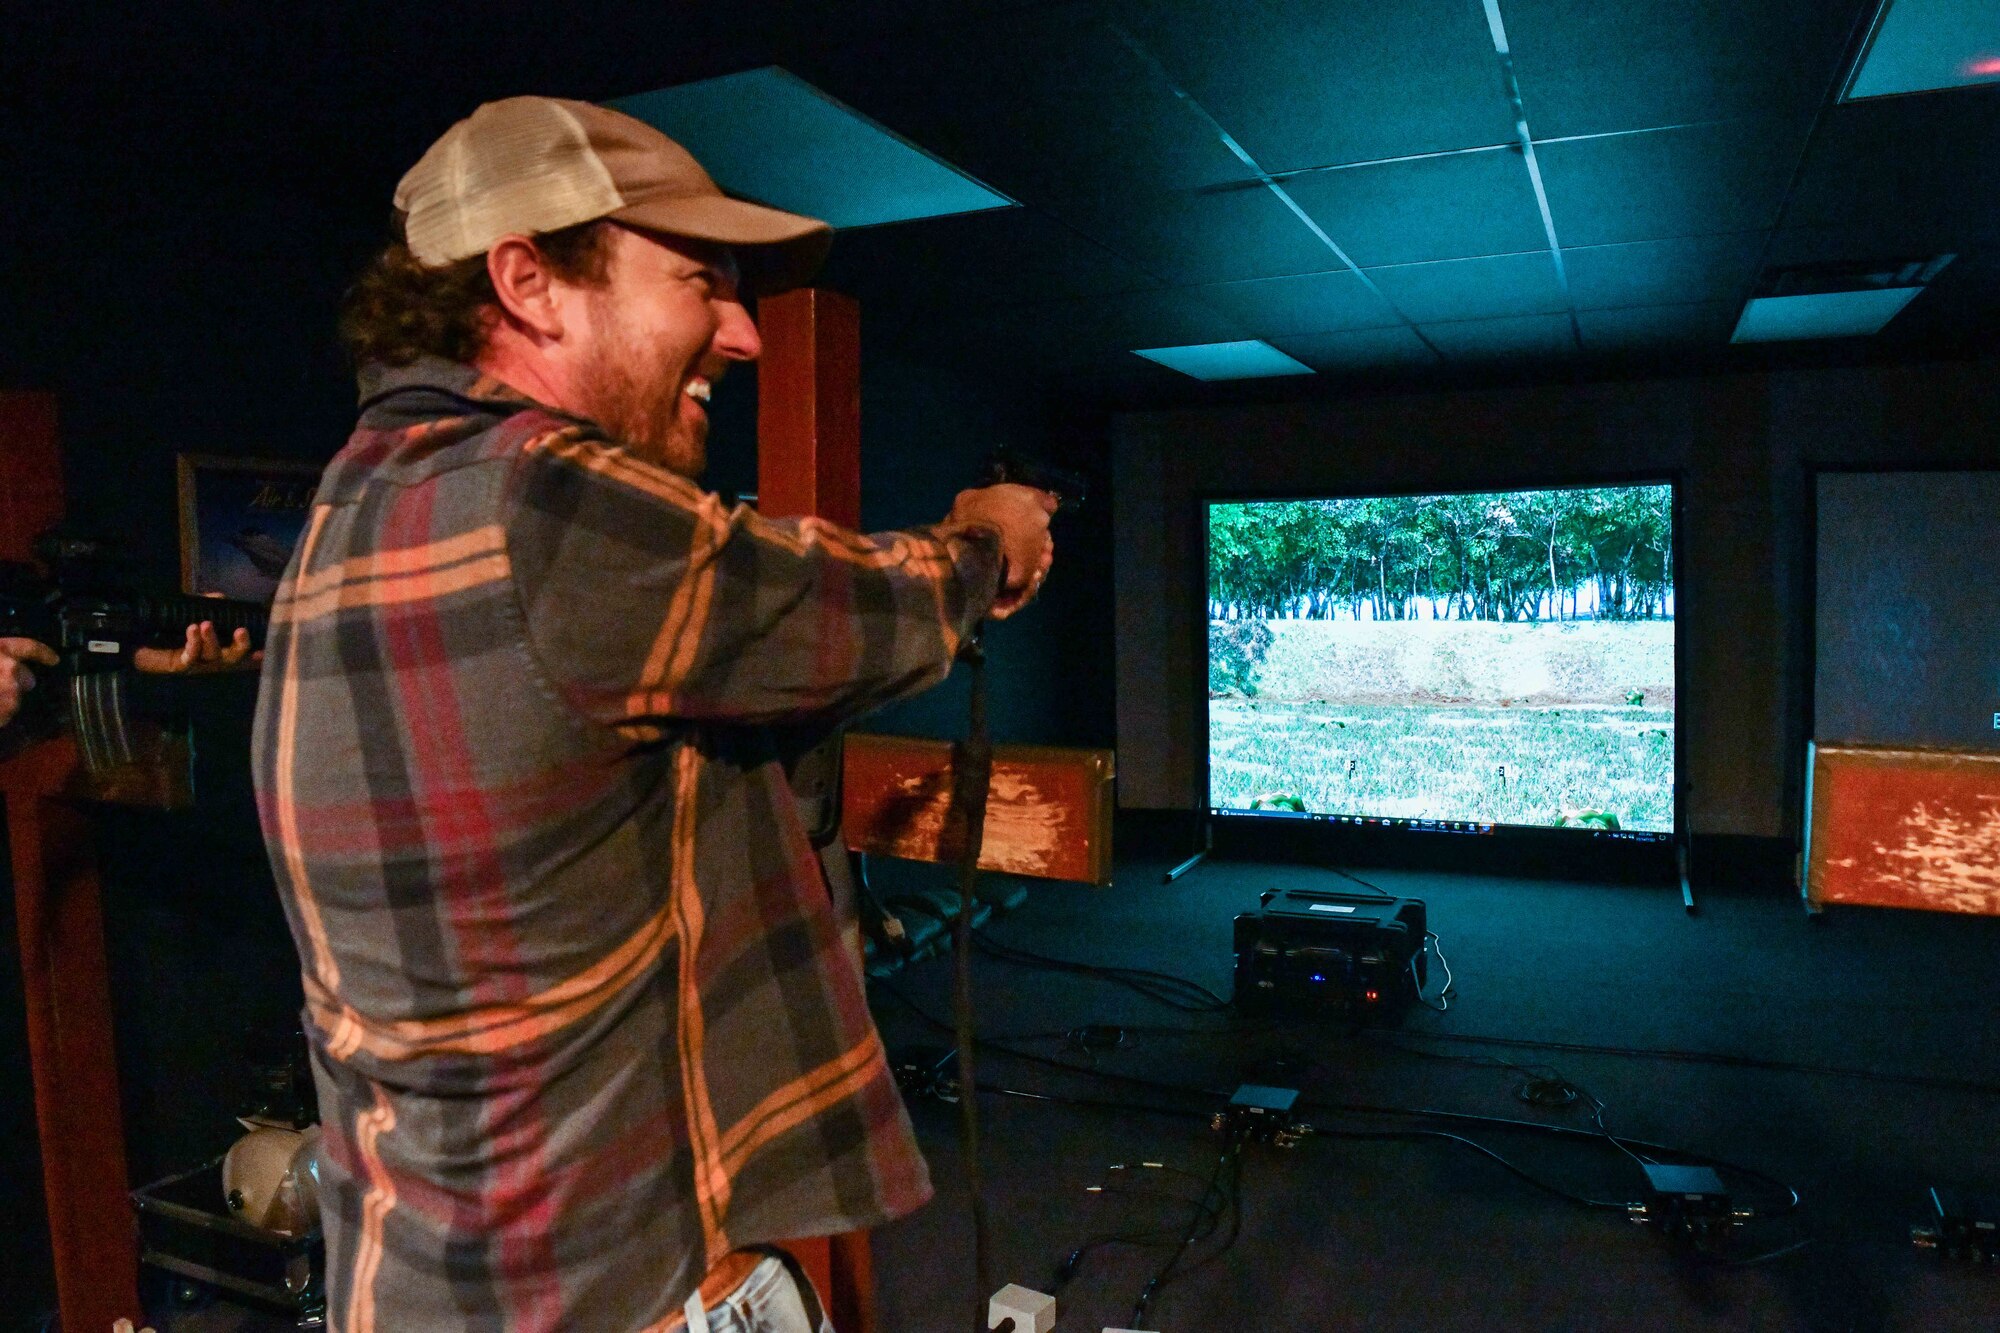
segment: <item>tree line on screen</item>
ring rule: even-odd
[[[1673,587],[1670,487],[1651,486],[1431,496],[1214,504],[1209,511],[1209,612],[1211,620],[1295,618],[1328,619],[1626,620],[1671,618]]]

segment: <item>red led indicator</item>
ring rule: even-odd
[[[2000,56],[1983,56],[1972,59],[1963,67],[1966,74],[1973,77],[2000,77]]]
[[[1365,997],[1367,1001],[1374,1002],[1378,1000],[1380,994],[1375,990],[1372,989],[1365,992]]]

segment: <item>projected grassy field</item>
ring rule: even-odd
[[[1534,825],[1604,826],[1589,817],[1608,812],[1622,829],[1671,831],[1673,767],[1672,712],[1662,709],[1369,706],[1228,699],[1211,701],[1211,794],[1215,806],[1247,809],[1255,799],[1293,797],[1312,812]]]
[[[1461,621],[1361,622],[1273,621],[1212,627],[1211,657],[1248,638],[1254,644],[1239,690],[1218,691],[1209,701],[1211,805],[1226,808],[1299,808],[1312,813],[1671,832],[1674,761],[1673,622],[1523,624]]]

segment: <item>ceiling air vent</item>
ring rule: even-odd
[[[1955,255],[1947,254],[1930,258],[1872,262],[1819,263],[1767,270],[1760,279],[1755,294],[1746,304],[1731,340],[1735,343],[1864,336],[1879,332],[1951,262]]]

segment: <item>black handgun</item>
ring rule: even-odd
[[[1088,488],[1086,476],[1078,472],[1057,467],[1025,451],[1002,446],[989,457],[987,484],[1019,484],[1056,496],[1059,513],[1073,512],[1082,507],[1087,497]]]

